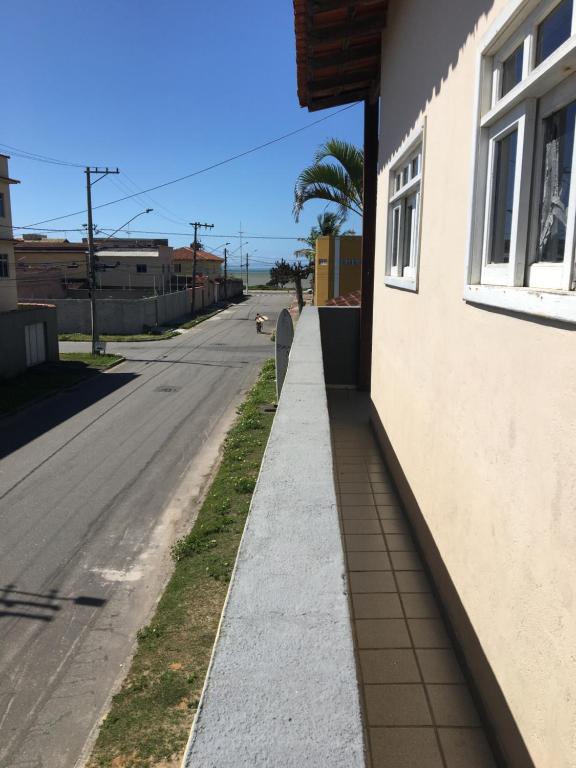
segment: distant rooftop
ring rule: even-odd
[[[189,247],[183,247],[174,250],[173,255],[173,261],[193,261],[193,249]],[[224,259],[212,253],[199,249],[197,252],[197,261],[206,261],[223,262]]]

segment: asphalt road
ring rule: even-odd
[[[0,767],[5,768],[71,768],[79,763],[131,653],[137,629],[147,621],[169,574],[169,546],[187,528],[195,513],[194,498],[200,494],[213,467],[219,444],[243,393],[253,384],[262,361],[274,355],[269,335],[257,335],[253,318],[257,310],[268,316],[267,330],[273,329],[278,311],[290,301],[287,295],[258,295],[208,320],[185,334],[167,341],[110,345],[128,358],[125,364],[0,422]]]

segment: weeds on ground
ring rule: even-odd
[[[273,412],[263,412],[261,406],[275,402],[275,369],[273,360],[264,365],[258,381],[238,410],[238,418],[225,439],[221,464],[192,530],[173,545],[172,552],[175,569],[151,622],[138,633],[136,650],[130,670],[103,723],[88,768],[150,768],[176,758],[183,752],[198,703],[251,498],[273,418]]]

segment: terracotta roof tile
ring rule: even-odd
[[[347,306],[352,307],[361,306],[361,293],[360,289],[350,293],[342,296],[335,297],[326,301],[326,306]]]
[[[193,261],[193,250],[189,247],[181,247],[183,248],[174,249],[173,254],[173,261]],[[197,261],[208,261],[223,262],[224,259],[214,254],[201,250],[197,250]]]

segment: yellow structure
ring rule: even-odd
[[[359,290],[361,286],[361,259],[362,237],[355,235],[348,235],[339,237],[327,236],[319,237],[316,241],[314,288],[314,302],[316,306],[324,306],[329,299]]]

